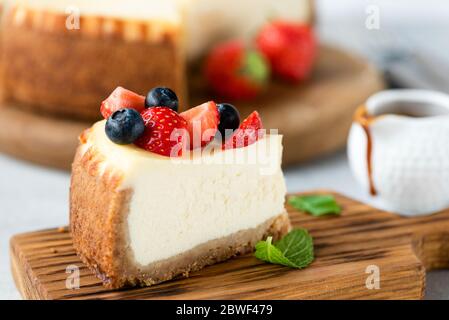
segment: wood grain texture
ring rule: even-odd
[[[78,135],[92,124],[80,121],[45,116],[21,110],[9,105],[0,107],[0,108],[2,115],[0,118],[0,152],[6,153],[15,157],[38,164],[66,170],[70,169],[78,143]]]
[[[378,210],[337,194],[337,201],[343,206],[342,216],[316,218],[299,212],[289,206],[288,210],[294,227],[307,228],[314,238],[316,259],[308,269],[296,270],[276,265],[266,264],[249,255],[238,257],[191,274],[191,278],[174,280],[151,287],[130,289],[119,291],[107,291],[80,261],[73,250],[69,231],[53,229],[18,235],[11,240],[11,259],[12,269],[17,286],[24,298],[31,299],[421,299],[425,293],[425,270],[449,267],[449,210],[430,216],[415,218],[406,218]],[[66,289],[65,283],[68,276],[65,268],[70,265],[78,265],[81,275],[79,290]],[[380,289],[369,290],[366,286],[367,277],[366,268],[371,265],[380,267]]]
[[[360,59],[337,49],[323,46],[320,51],[316,68],[312,77],[308,82],[297,86],[276,82],[271,83],[270,88],[259,98],[249,103],[235,102],[244,117],[257,108],[260,112],[264,121],[265,128],[278,129],[284,136],[284,164],[288,165],[307,160],[332,152],[344,146],[355,109],[369,96],[383,88],[383,82],[379,74],[371,65]],[[83,122],[51,117],[20,110],[16,106],[2,106],[2,117],[0,117],[0,151],[7,153],[20,158],[41,164],[66,169],[70,169],[77,144],[77,135],[92,124]],[[199,70],[190,70],[190,106],[194,106],[217,97],[208,94]]]

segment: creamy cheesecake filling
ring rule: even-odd
[[[94,125],[85,147],[93,146],[106,156],[105,166],[119,169],[125,174],[120,189],[131,189],[133,193],[129,204],[128,229],[130,240],[130,248],[136,261],[142,266],[172,257],[209,241],[221,238],[243,230],[254,228],[284,212],[284,203],[286,188],[280,165],[282,152],[281,135],[270,135],[254,144],[245,148],[222,151],[207,155],[195,156],[191,159],[175,163],[171,159],[145,151],[134,146],[120,146],[112,143],[104,134],[104,120]],[[220,159],[235,158],[241,162],[223,164]],[[275,165],[275,170],[263,171],[269,162]],[[209,164],[197,164],[199,156]],[[258,157],[256,161],[245,161],[254,157]],[[265,144],[271,145],[266,149]]]

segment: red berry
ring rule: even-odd
[[[166,107],[154,107],[145,110],[141,114],[145,124],[145,130],[142,136],[136,140],[135,144],[139,147],[151,152],[153,152],[165,156],[172,156],[177,157],[182,155],[187,143],[187,123],[181,116],[171,109]]]
[[[254,111],[243,121],[238,129],[234,133],[231,138],[227,140],[223,146],[223,149],[229,149],[245,147],[254,143],[260,139],[264,137],[264,132],[262,131],[263,127],[262,121],[258,112]]]
[[[292,22],[280,21],[276,21],[265,26],[258,35],[256,40],[257,46],[264,54],[270,62],[273,73],[277,76],[288,81],[297,82],[304,80],[310,75],[316,55],[316,40],[312,30],[309,26]]]
[[[179,115],[187,121],[188,130],[190,137],[190,147],[192,150],[199,147],[204,147],[214,139],[218,127],[219,121],[219,114],[216,103],[212,101],[210,101],[194,108],[187,110]]]
[[[145,108],[145,97],[137,94],[131,91],[121,87],[117,87],[107,99],[102,102],[100,110],[104,118],[107,119],[116,111],[127,108],[128,109],[133,109],[141,113]]]
[[[254,98],[264,87],[269,77],[270,71],[269,66],[263,55],[254,50],[248,50],[242,42],[238,41],[231,41],[216,46],[210,53],[206,60],[205,69],[205,76],[211,89],[217,94],[227,99],[233,100]]]

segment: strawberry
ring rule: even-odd
[[[238,41],[230,41],[217,46],[211,51],[206,60],[205,67],[205,76],[211,89],[217,94],[227,99],[235,100],[250,99],[255,97],[264,87],[269,77],[270,71],[269,66],[264,56],[254,50],[248,50],[242,42]]]
[[[218,126],[220,119],[216,103],[212,101],[210,101],[194,108],[187,110],[179,115],[187,121],[188,130],[190,137],[190,146],[192,150],[198,147],[204,147],[213,140],[217,131]]]
[[[309,26],[292,22],[280,21],[275,21],[263,27],[256,39],[257,46],[261,52],[263,52],[270,62],[273,74],[282,79],[292,82],[299,82],[305,79],[310,75],[316,55],[316,40],[312,30]]]
[[[137,94],[133,92],[122,87],[117,87],[107,99],[102,102],[100,110],[103,117],[107,119],[116,111],[121,109],[128,108],[134,109],[140,113],[145,109],[145,97]]]
[[[145,110],[141,114],[145,124],[145,132],[134,142],[137,146],[146,150],[152,152],[165,156],[171,156],[175,157],[182,156],[184,150],[188,142],[187,137],[187,122],[181,116],[171,109],[166,107],[154,107]]]
[[[258,112],[254,111],[245,119],[231,137],[227,140],[223,146],[223,149],[228,149],[245,147],[254,143],[260,139],[264,137],[264,132],[262,131],[263,127],[262,121]]]

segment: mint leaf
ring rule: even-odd
[[[283,254],[287,258],[291,261],[294,262],[297,268],[304,268],[308,266],[314,259],[313,240],[307,230],[303,229],[297,229],[292,231],[285,236],[281,240],[274,244]]]
[[[334,196],[330,195],[307,195],[305,196],[292,196],[288,199],[288,203],[296,209],[309,213],[316,217],[320,216],[333,214],[338,216],[341,212],[341,208],[336,201]]]
[[[266,241],[261,241],[256,244],[256,251],[255,256],[260,260],[267,262],[288,266],[294,268],[297,266],[283,255],[281,251],[272,244],[272,237],[268,237]]]
[[[260,260],[271,263],[283,265],[292,268],[297,268],[299,269],[307,267],[314,260],[313,239],[305,229],[294,229],[279,241],[272,245],[272,237],[268,237],[266,241],[261,241],[256,244],[256,249],[255,256]]]

